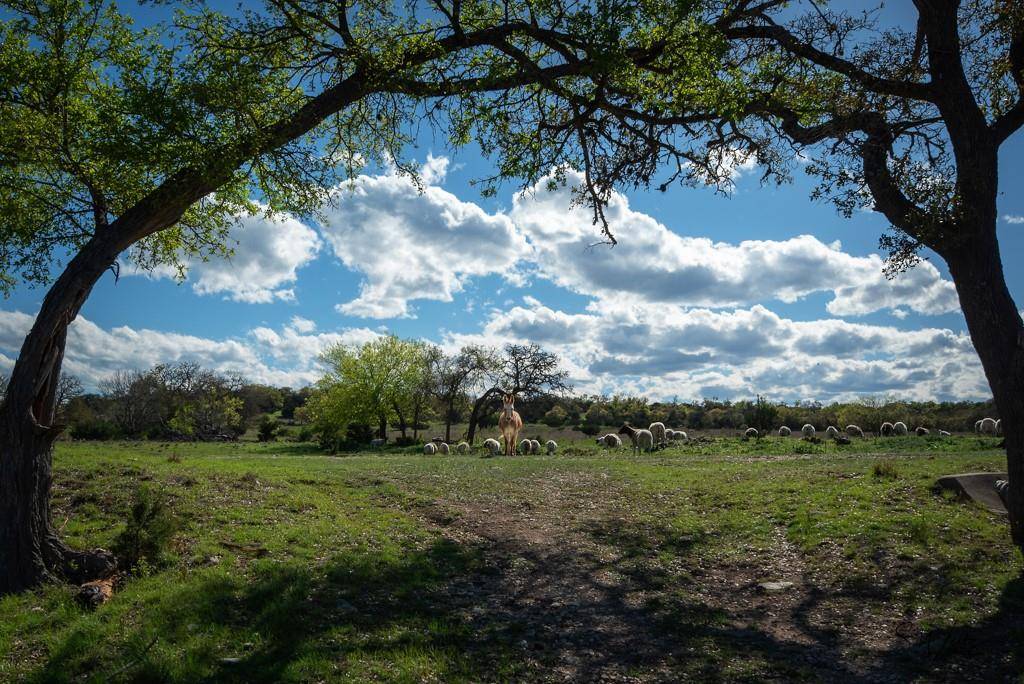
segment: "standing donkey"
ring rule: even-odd
[[[498,424],[504,440],[505,447],[504,454],[507,456],[515,456],[516,454],[518,435],[523,426],[523,421],[519,413],[514,410],[515,395],[510,393],[503,395],[503,410],[498,420]]]

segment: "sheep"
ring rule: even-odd
[[[745,430],[744,435],[745,438],[758,438],[759,434],[757,429],[753,427],[750,427]]]
[[[997,419],[995,425],[996,435],[1002,435],[1002,432],[1001,419]]]
[[[888,422],[883,422],[880,427],[879,434],[885,437],[894,435],[894,427],[892,423]]]
[[[601,444],[609,448],[620,448],[622,445],[622,439],[616,434],[610,433],[599,439]]]
[[[501,444],[497,440],[492,438],[488,438],[483,445],[492,456],[496,456],[501,449]]]
[[[431,442],[427,442],[424,446],[423,450],[425,455],[434,455],[437,451],[436,445]]]
[[[464,455],[470,453],[470,446],[467,442],[463,441],[456,446],[456,451],[460,454]]]
[[[839,432],[837,428],[831,425],[827,426],[825,433],[827,437],[831,438],[835,438]]]
[[[784,425],[779,428],[778,433],[780,437],[787,437],[791,435],[791,429],[787,426]]]
[[[532,446],[530,439],[524,439],[520,442],[518,451],[522,454],[530,454]]]
[[[554,440],[548,440],[545,445],[547,454],[550,455],[554,454],[557,450],[558,446]]]
[[[450,447],[446,442],[441,442],[438,446],[438,452],[442,455],[450,455]]]
[[[908,428],[906,424],[901,421],[894,423],[893,428],[896,435],[900,436],[904,436],[908,434]]]
[[[918,426],[914,431],[917,436],[925,436],[930,434],[930,430],[922,426]]]
[[[852,437],[864,437],[863,431],[858,425],[850,425],[846,426],[845,432]]]
[[[530,440],[530,453],[535,454],[539,454],[541,450],[541,445],[539,441],[534,439],[535,440]]]
[[[632,427],[627,423],[620,428],[619,434],[627,435],[631,438],[633,445],[633,453],[638,453],[641,451],[652,451],[654,447],[654,437],[650,430],[638,429]]]
[[[372,447],[383,447],[385,443],[385,440],[381,438],[376,438],[371,440],[370,445]]]
[[[984,434],[992,435],[996,434],[997,430],[997,424],[995,420],[991,418],[987,417],[981,420],[981,432]]]
[[[815,427],[810,424],[804,424],[801,429],[801,434],[806,438],[814,437],[816,432]]]
[[[942,437],[946,437],[951,436],[951,432],[944,430],[939,430],[939,436]]]
[[[688,436],[686,432],[684,431],[676,431],[676,439],[679,441],[686,441],[688,440]]]
[[[982,427],[983,419],[980,419],[975,422],[974,426],[974,430],[976,434],[981,434],[982,430]]]
[[[655,422],[650,424],[649,429],[655,441],[655,444],[661,444],[666,442],[666,426],[661,422]]]

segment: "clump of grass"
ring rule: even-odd
[[[183,457],[179,452],[175,451],[167,456],[167,461],[171,463],[180,463],[183,461]]]
[[[875,478],[883,479],[896,479],[899,477],[899,473],[895,463],[889,460],[881,460],[875,462],[872,467],[872,473]]]
[[[170,542],[178,527],[178,522],[171,508],[167,494],[155,488],[143,485],[136,490],[127,518],[125,529],[119,534],[114,544],[114,550],[122,569],[133,570],[143,566],[158,566],[164,562]]]

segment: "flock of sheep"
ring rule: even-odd
[[[609,448],[622,448],[622,434],[631,440],[634,452],[654,450],[658,446],[679,441],[688,441],[688,434],[684,431],[667,428],[662,422],[654,422],[646,429],[637,429],[626,424],[616,433],[609,433],[596,438],[596,444]],[[442,441],[433,441],[424,444],[424,454],[429,455],[448,455],[453,451],[459,454],[469,454],[472,447],[464,440],[453,447]],[[885,422],[880,426],[879,435],[883,437],[908,435],[910,430],[903,421]],[[979,434],[1001,435],[1001,420],[985,418],[975,422],[975,432]],[[541,454],[542,444],[537,440],[522,439],[517,450],[522,454]],[[492,457],[503,450],[497,439],[489,438],[482,444]],[[864,431],[856,425],[847,425],[844,433],[848,438],[864,437]],[[816,437],[816,428],[810,424],[804,424],[800,430],[801,436],[807,438]],[[841,434],[837,427],[829,425],[824,432],[828,438],[841,439]],[[554,440],[548,440],[544,446],[547,455],[555,454],[559,446]],[[745,438],[757,438],[761,435],[756,428],[750,427],[744,433]],[[789,437],[793,431],[787,426],[781,426],[778,430],[778,436]],[[930,435],[930,429],[918,426],[914,431],[917,436]],[[950,431],[938,430],[939,436],[950,436]]]

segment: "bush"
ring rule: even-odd
[[[595,436],[601,431],[601,427],[599,425],[589,424],[583,424],[579,426],[578,425],[577,430],[589,436]]]
[[[279,422],[269,416],[265,415],[261,420],[258,426],[257,437],[260,442],[268,442],[274,440],[278,433],[281,427]]]
[[[557,404],[543,415],[543,422],[550,427],[555,428],[564,425],[568,417],[565,410]]]
[[[875,478],[882,478],[895,479],[899,477],[898,471],[895,464],[891,461],[885,460],[875,462],[872,468],[872,473]]]
[[[116,425],[109,421],[101,419],[96,419],[77,423],[71,425],[69,435],[73,440],[109,440],[118,437],[118,429]]]
[[[347,428],[345,440],[360,445],[364,445],[369,443],[374,437],[374,433],[373,429],[369,424],[361,423],[350,423]]]
[[[405,447],[410,446],[418,444],[419,440],[412,438],[414,437],[408,436],[402,437],[400,436],[394,440],[394,446]]]
[[[127,570],[135,569],[141,564],[157,566],[162,563],[171,540],[179,525],[173,513],[166,493],[144,485],[136,490],[126,521],[126,527],[115,540],[113,549],[121,568]]]
[[[300,429],[295,433],[294,440],[300,442],[310,442],[315,440],[316,436],[316,432],[312,426],[305,425],[300,427]]]

